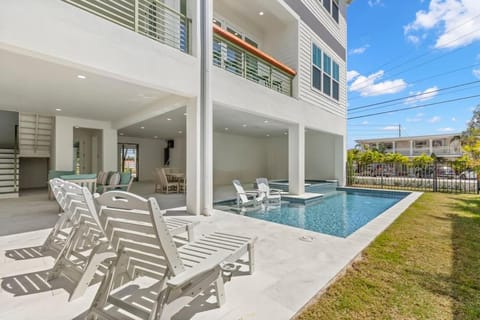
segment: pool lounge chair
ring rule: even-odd
[[[240,207],[256,207],[260,205],[261,205],[262,201],[258,200],[259,192],[255,190],[251,191],[245,191],[239,180],[236,179],[232,181],[232,182],[236,190],[237,196],[236,200],[237,202],[237,206]]]
[[[110,267],[92,303],[88,318],[127,319],[129,314],[138,319],[169,319],[202,292],[208,293],[211,285],[215,285],[215,292],[219,306],[225,302],[223,271],[226,267],[248,253],[250,274],[254,269],[254,238],[218,232],[205,235],[193,242],[177,247],[154,198],[144,199],[136,195],[119,191],[113,191],[96,198],[101,217],[106,221],[105,230],[113,248],[117,251],[118,257]]]
[[[259,200],[264,202],[268,204],[269,203],[281,204],[281,194],[282,190],[278,189],[274,189],[270,188],[269,183],[267,178],[258,178],[256,179],[257,187],[258,189],[260,194],[258,198]]]

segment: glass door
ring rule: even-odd
[[[130,172],[134,178],[134,181],[138,181],[139,173],[139,144],[134,144],[118,143],[119,157],[119,167],[121,172]]]

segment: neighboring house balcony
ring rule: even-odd
[[[177,49],[185,53],[191,53],[190,37],[191,21],[186,15],[170,7],[160,0],[120,0],[116,1],[104,0],[62,0],[65,2],[71,4],[147,37],[164,44]]]
[[[222,69],[288,96],[292,96],[292,86],[296,71],[284,64],[240,38],[214,24],[213,27],[213,65]]]
[[[458,157],[462,156],[462,152],[460,148],[458,147],[446,146],[442,146],[444,147],[433,147],[432,149],[432,153],[433,153],[437,156],[458,156]]]

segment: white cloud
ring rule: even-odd
[[[362,75],[357,75],[355,79],[351,85],[350,84],[349,90],[355,92],[359,92],[361,96],[376,96],[390,94],[394,94],[403,91],[407,87],[407,83],[402,79],[389,80],[381,81],[385,71],[381,70],[377,72],[366,77]]]
[[[352,71],[347,71],[347,82],[349,82],[355,78],[360,75],[360,73],[354,70],[350,70]]]
[[[452,117],[451,121],[456,122],[457,121],[455,117]]]
[[[442,132],[452,132],[456,130],[453,128],[447,127],[445,128],[438,128],[437,131]]]
[[[368,121],[364,121],[363,120],[362,125],[367,125],[370,123]]]
[[[351,55],[355,55],[362,54],[368,49],[369,45],[368,44],[361,47],[350,50],[349,54]]]
[[[473,69],[472,74],[473,72],[473,74],[476,78],[480,79],[480,68],[476,68],[478,69]]]
[[[368,3],[368,4],[370,7],[379,6],[383,6],[383,4],[382,0],[369,0]]]
[[[391,131],[398,130],[399,127],[397,126],[387,126],[382,129],[386,131]]]
[[[411,97],[407,98],[405,101],[406,104],[412,104],[414,103],[426,101],[434,98],[438,93],[438,87],[434,86],[435,87],[428,88],[422,92],[423,91],[413,92],[410,93]]]
[[[416,13],[416,19],[412,22],[404,27],[404,32],[408,40],[416,44],[421,39],[413,33],[425,31],[433,31],[436,36],[435,48],[455,48],[468,45],[476,41],[480,40],[480,28],[478,28],[479,21],[480,7],[477,0],[431,0],[427,11],[421,10]]]
[[[427,120],[429,123],[437,123],[442,119],[438,116],[435,116]]]

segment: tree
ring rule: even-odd
[[[458,141],[460,144],[468,160],[468,166],[475,167],[480,167],[480,105],[477,105],[473,112],[471,120],[468,122],[466,130],[461,133],[461,135],[453,137],[450,142]]]
[[[419,156],[417,156],[412,159],[414,166],[421,167],[429,165],[433,163],[434,161],[434,159],[430,156],[429,156],[424,153],[423,153]]]

